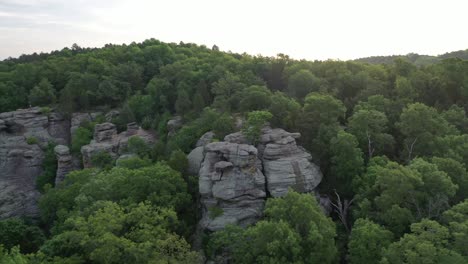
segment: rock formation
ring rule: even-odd
[[[226,224],[237,224],[244,226],[254,223],[262,216],[263,208],[267,195],[274,197],[284,196],[290,187],[299,192],[313,192],[322,179],[322,174],[317,166],[311,162],[311,155],[301,147],[296,145],[296,139],[300,137],[300,133],[290,133],[282,129],[275,129],[264,127],[257,146],[248,145],[244,136],[240,131],[226,136],[223,142],[206,143],[207,134],[201,137],[200,144],[188,155],[189,165],[189,172],[199,176],[199,190],[201,197],[202,214],[201,227],[206,230],[213,231],[224,228]]]
[[[57,185],[64,180],[66,175],[71,171],[79,169],[79,162],[77,165],[77,163],[72,156],[68,147],[63,145],[57,145],[54,149],[55,154],[57,159],[57,168],[55,181],[55,185]]]
[[[154,134],[139,127],[134,123],[127,124],[127,131],[117,134],[116,126],[111,123],[107,122],[100,124],[96,124],[93,139],[90,144],[86,145],[81,148],[81,153],[83,157],[83,165],[85,168],[92,167],[92,157],[101,152],[107,152],[115,161],[121,155],[125,153],[129,138],[133,136],[137,136],[143,139],[149,144],[155,143],[155,138]]]
[[[266,195],[265,190],[265,178],[261,171],[261,165],[257,157],[257,149],[251,145],[223,142],[216,142],[205,145],[205,156],[199,172],[199,191],[201,196],[202,212],[201,226],[211,231],[215,231],[223,228],[228,224],[236,224],[245,226],[253,223],[261,217],[264,205]]]
[[[0,219],[16,216],[25,216],[34,217],[38,215],[37,201],[40,195],[36,188],[36,179],[42,172],[42,164],[44,157],[44,149],[51,140],[60,144],[67,144],[69,140],[69,135],[68,131],[70,124],[62,116],[57,113],[43,113],[39,107],[35,107],[0,114]]]

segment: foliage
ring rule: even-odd
[[[147,142],[140,137],[138,136],[133,136],[128,139],[127,150],[131,153],[136,154],[140,157],[142,158],[146,158],[150,157],[150,153],[151,151],[150,147]]]
[[[31,137],[27,137],[26,140],[27,144],[30,145],[38,144],[39,142],[37,138],[33,136],[29,136]]]
[[[228,227],[223,231],[213,234],[207,246],[208,255],[213,256],[223,248],[231,253],[234,263],[334,263],[337,253],[334,240],[336,235],[334,222],[323,214],[315,198],[308,194],[299,194],[289,190],[288,194],[282,198],[268,199],[265,210],[266,218],[255,225],[244,230],[237,227]]]
[[[252,111],[247,114],[247,119],[242,131],[245,136],[251,143],[255,145],[257,142],[260,136],[261,130],[272,117],[271,113],[267,111]]]
[[[37,188],[40,192],[44,192],[44,188],[46,184],[49,184],[50,186],[54,186],[55,182],[56,173],[57,167],[57,161],[54,149],[55,145],[56,144],[50,143],[49,143],[46,150],[45,151],[45,155],[44,159],[42,163],[42,167],[43,171],[41,175],[39,175],[36,179],[36,184]]]
[[[72,136],[71,147],[71,152],[76,155],[80,155],[81,153],[81,147],[85,145],[89,144],[93,137],[93,132],[90,130],[84,127],[78,127]]]
[[[36,106],[43,106],[55,103],[56,100],[55,91],[52,84],[46,79],[42,79],[37,86],[36,86],[31,90],[28,98],[31,105]]]
[[[20,248],[22,253],[31,253],[36,251],[42,244],[45,240],[45,236],[42,230],[37,226],[25,223],[23,220],[16,218],[12,218],[0,221],[0,245],[3,245],[4,249],[8,250],[13,249],[16,245]],[[0,251],[2,249],[0,246]]]
[[[359,218],[355,222],[349,238],[348,250],[350,263],[363,264],[369,264],[377,262],[375,261],[381,259],[382,251],[392,242],[393,234],[381,226],[368,219]]]
[[[93,154],[91,158],[91,163],[94,167],[99,168],[106,170],[108,170],[112,168],[114,161],[114,160],[110,154],[108,152],[104,151],[100,151],[100,152]]]
[[[420,222],[411,225],[411,233],[405,235],[398,241],[391,244],[383,253],[382,264],[399,263],[406,263],[410,264],[417,263],[466,263],[466,260],[459,254],[447,248],[449,237],[449,233],[447,228],[434,221],[425,219]]]

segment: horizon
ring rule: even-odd
[[[375,56],[405,55],[411,53],[434,56],[468,48],[468,35],[462,33],[468,20],[464,13],[468,4],[461,0],[452,0],[449,5],[434,0],[406,2],[402,0],[378,2],[362,0],[351,3],[340,0],[335,0],[321,3],[302,0],[286,5],[278,1],[258,1],[251,3],[245,0],[220,4],[213,0],[205,0],[194,2],[183,0],[171,1],[119,0],[115,1],[107,0],[96,2],[89,0],[81,0],[65,4],[58,0],[3,0],[0,4],[0,40],[2,44],[0,51],[0,61],[10,57],[16,58],[23,54],[46,53],[68,47],[75,43],[82,47],[99,48],[109,43],[120,45],[154,38],[167,43],[193,43],[210,47],[216,44],[222,51],[267,56],[274,56],[281,52],[295,59],[318,60],[350,60]]]

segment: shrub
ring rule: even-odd
[[[54,186],[56,174],[57,166],[57,161],[56,156],[54,150],[55,144],[51,143],[49,143],[45,152],[45,157],[42,164],[43,172],[43,173],[36,178],[36,186],[38,190],[42,193],[43,193],[45,189],[45,185],[49,184],[52,186]]]
[[[98,153],[93,155],[91,158],[91,162],[94,167],[96,167],[107,170],[112,168],[114,161],[112,157],[108,152],[102,151]]]
[[[81,153],[81,147],[88,144],[92,140],[93,136],[92,130],[89,129],[84,127],[79,127],[75,132],[72,138],[71,148],[71,152],[74,154],[80,155]]]
[[[36,144],[38,144],[38,139],[36,137],[32,136],[30,138],[29,136],[26,140],[27,144],[31,145]]]

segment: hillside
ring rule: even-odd
[[[143,42],[92,49],[82,48],[77,45],[47,54],[33,54],[0,61],[0,263],[316,263],[467,263],[468,219],[468,68],[467,51],[449,53],[435,57],[412,54],[401,57],[374,57],[351,61],[317,61],[295,60],[284,54],[268,57],[222,52],[217,46],[209,47],[188,43],[165,43],[151,38]]]
[[[418,66],[424,66],[432,64],[437,63],[445,59],[456,58],[464,60],[468,60],[468,49],[464,50],[449,52],[437,56],[423,55],[414,53],[410,53],[406,55],[381,56],[373,56],[364,58],[360,58],[353,61],[375,64],[389,64],[394,63],[394,59],[403,59],[408,61]]]

